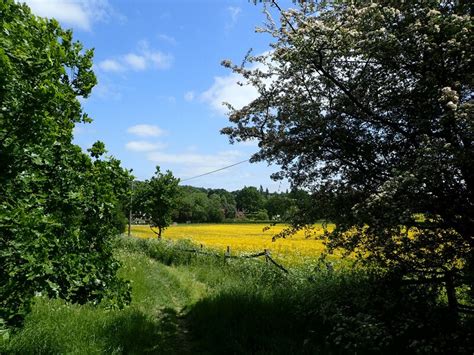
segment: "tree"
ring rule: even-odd
[[[172,220],[173,211],[177,204],[179,193],[179,179],[175,178],[169,170],[164,174],[160,172],[160,169],[157,165],[155,175],[148,181],[147,188],[144,198],[145,199],[144,206],[145,211],[150,219],[150,229],[158,228],[157,235],[161,239],[162,231],[171,224]]]
[[[263,208],[264,202],[263,197],[260,193],[256,187],[244,187],[244,188],[236,192],[236,196],[235,198],[236,204],[238,209],[247,213],[256,212]]]
[[[208,200],[207,219],[209,222],[218,223],[222,222],[224,220],[225,216],[224,208],[222,206],[221,200],[218,194],[213,194],[211,195],[210,195]]]
[[[288,214],[289,212],[295,204],[293,200],[286,196],[282,194],[276,194],[269,197],[266,202],[265,205],[267,211],[270,219],[287,220]]]
[[[246,57],[253,67],[235,66],[229,61],[222,62],[258,89],[259,97],[240,110],[231,109],[230,120],[233,125],[222,130],[232,141],[258,140],[260,149],[252,158],[253,162],[264,160],[282,166],[274,178],[288,178],[292,185],[312,192],[316,209],[307,208],[295,224],[309,223],[317,218],[327,218],[337,225],[329,240],[330,249],[341,247],[358,255],[362,260],[402,272],[445,273],[446,281],[455,273],[473,264],[474,229],[473,70],[472,52],[473,34],[472,3],[467,1],[383,1],[314,1],[298,2],[298,10],[281,11],[279,23],[270,17],[266,27],[259,30],[273,36],[272,50],[262,55]]]
[[[225,218],[234,218],[236,213],[236,202],[234,196],[231,192],[229,192],[224,189],[211,189],[209,193],[212,195],[212,194],[216,194],[220,196],[221,202],[221,206],[224,210]]]
[[[74,125],[79,122],[90,122],[90,118],[82,111],[78,97],[87,97],[97,81],[92,70],[92,50],[83,50],[81,43],[72,41],[72,32],[62,30],[57,21],[34,17],[27,6],[8,0],[0,2],[0,320],[10,325],[20,325],[25,315],[29,312],[31,301],[35,294],[62,298],[77,303],[106,301],[113,305],[122,306],[130,300],[129,285],[116,276],[120,265],[112,255],[112,242],[114,237],[123,230],[123,217],[120,213],[120,202],[127,193],[131,176],[115,158],[101,158],[105,151],[103,143],[98,142],[90,150],[93,159],[71,142]]]

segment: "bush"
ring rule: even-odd
[[[128,284],[115,276],[120,264],[113,258],[111,239],[122,230],[123,221],[119,211],[119,202],[126,194],[130,179],[129,173],[120,166],[120,162],[112,158],[100,159],[105,152],[103,143],[98,142],[89,150],[91,157],[82,152],[81,148],[72,144],[72,133],[75,123],[91,121],[82,111],[78,96],[87,97],[96,82],[92,69],[92,50],[83,50],[80,43],[72,41],[72,33],[61,29],[57,21],[34,17],[26,5],[20,5],[12,0],[0,2],[0,105],[2,109],[0,116],[0,318],[9,325],[20,325],[30,308],[31,301],[36,293],[80,303],[91,301],[96,303],[107,297],[111,304],[122,306],[129,300]]]

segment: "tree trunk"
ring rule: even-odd
[[[456,291],[454,283],[454,276],[453,272],[446,272],[444,277],[446,290],[448,299],[448,307],[452,314],[454,319],[457,321],[458,317],[458,304],[456,295]]]

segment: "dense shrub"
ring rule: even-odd
[[[120,167],[120,162],[112,158],[100,159],[105,151],[103,143],[98,142],[89,150],[91,157],[82,152],[81,148],[72,143],[72,133],[75,123],[91,121],[83,111],[77,97],[87,97],[96,81],[92,68],[92,50],[83,50],[81,43],[72,41],[72,33],[61,29],[57,21],[34,17],[27,6],[17,4],[12,0],[7,0],[0,3],[0,270],[0,319],[11,325],[20,324],[30,307],[30,300],[37,293],[81,303],[89,301],[97,302],[106,297],[113,304],[121,305],[128,300],[128,285],[115,276],[119,265],[112,255],[111,238],[123,229],[123,216],[120,212],[119,202],[126,193],[130,179],[129,173]]]

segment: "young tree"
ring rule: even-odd
[[[161,238],[163,230],[171,224],[173,212],[177,203],[179,195],[179,179],[175,178],[169,170],[164,174],[160,172],[160,169],[157,165],[155,175],[148,181],[145,196],[144,209],[150,220],[150,229],[157,228],[159,229],[156,233],[158,238]]]
[[[112,238],[123,229],[123,219],[120,213],[120,203],[128,189],[130,174],[120,166],[120,162],[112,158],[100,158],[105,151],[102,143],[98,142],[89,150],[93,159],[72,143],[72,133],[75,123],[91,121],[82,110],[78,97],[87,97],[96,81],[92,68],[92,50],[83,50],[81,43],[72,41],[72,32],[62,30],[56,21],[34,17],[26,5],[20,5],[11,0],[0,2],[0,319],[11,325],[19,325],[29,310],[31,301],[35,294],[58,297],[74,302],[99,302],[105,298],[113,304],[123,305],[130,297],[127,283],[119,279],[116,274],[120,265],[112,255]]]
[[[338,225],[330,237],[330,248],[342,247],[380,265],[405,272],[444,272],[448,280],[453,273],[473,264],[474,230],[474,133],[473,66],[472,55],[473,33],[472,3],[465,1],[405,1],[386,0],[382,1],[314,1],[298,2],[299,9],[282,11],[279,23],[270,19],[262,31],[273,36],[272,50],[260,56],[250,56],[246,59],[255,65],[247,68],[224,61],[224,65],[241,74],[258,89],[259,97],[241,109],[231,111],[230,120],[233,125],[222,130],[232,141],[258,140],[260,149],[253,157],[252,162],[265,160],[282,166],[275,178],[287,177],[293,185],[312,192],[318,210],[308,209],[300,223],[324,216]]]

